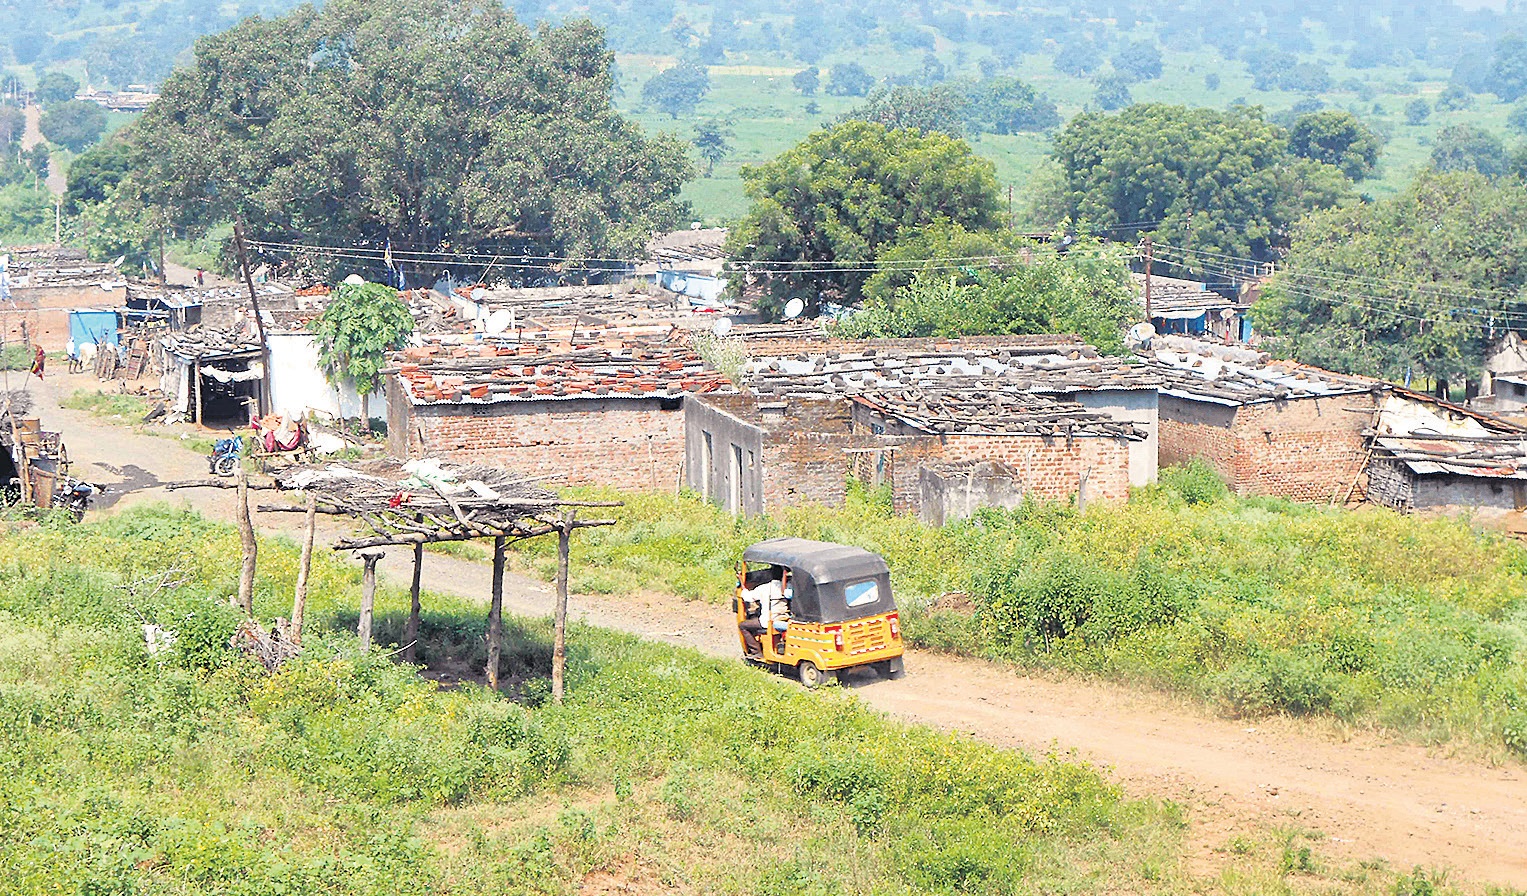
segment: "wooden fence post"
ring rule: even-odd
[[[552,695],[556,703],[563,702],[565,687],[566,644],[565,640],[568,593],[570,538],[576,511],[568,510],[558,530],[558,569],[556,583],[557,594],[554,615],[554,639],[552,665]]]
[[[359,616],[358,633],[362,653],[370,650],[372,637],[374,600],[376,585],[376,565],[383,555],[382,551],[364,551],[359,554],[363,562],[363,590]]]
[[[410,614],[404,629],[402,658],[403,662],[411,664],[416,661],[416,646],[420,621],[421,605],[421,578],[424,546],[422,541],[414,545]]]
[[[486,674],[489,688],[496,691],[499,686],[499,675],[500,643],[502,635],[502,606],[506,540],[502,535],[494,539],[492,590],[488,624],[488,634]]]
[[[253,617],[252,597],[256,568],[258,548],[252,523],[246,473],[241,463],[237,469],[237,518],[242,550],[242,560],[238,596],[238,603],[247,617]]]
[[[290,637],[293,642],[300,645],[316,528],[316,494],[309,491],[306,496],[305,526],[298,574],[295,590],[291,618]]]

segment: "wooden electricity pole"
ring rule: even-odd
[[[1145,234],[1144,239],[1144,296],[1145,318],[1148,324],[1152,318],[1152,276],[1153,254],[1153,241],[1150,234]]]
[[[243,277],[248,291],[255,320],[258,337],[260,342],[262,373],[258,411],[262,416],[269,412],[271,397],[271,377],[269,347],[257,293],[254,285],[246,251],[241,218],[236,218],[234,228],[235,243]]]
[[[358,626],[358,635],[360,642],[360,648],[363,653],[369,651],[372,637],[374,602],[376,587],[376,565],[385,553],[381,551],[364,551],[359,553],[363,563],[363,587]]]

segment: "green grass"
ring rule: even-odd
[[[1348,511],[1261,498],[1234,499],[1206,467],[1163,471],[1161,484],[1137,493],[1127,505],[1088,508],[1031,504],[1014,511],[982,511],[972,520],[937,528],[890,514],[884,504],[860,495],[843,508],[793,507],[781,518],[736,519],[695,496],[625,496],[620,525],[584,534],[572,572],[575,589],[598,592],[656,590],[719,602],[731,592],[734,564],[747,544],[784,533],[861,545],[887,557],[912,643],[930,648],[1135,683],[1196,697],[1228,715],[1254,717],[1276,713],[1327,717],[1425,742],[1448,742],[1527,758],[1527,548],[1506,538],[1475,531],[1464,520],[1408,518],[1383,510]],[[549,579],[554,558],[544,544],[522,548],[521,564]],[[933,608],[937,597],[950,592],[969,594],[975,613]]]
[[[1185,819],[1177,807],[1126,798],[1095,771],[1067,757],[1035,757],[884,719],[836,688],[813,694],[746,667],[588,627],[571,629],[567,703],[546,702],[547,622],[508,620],[504,664],[521,697],[518,704],[472,684],[443,690],[384,657],[398,635],[407,595],[385,587],[377,598],[380,651],[361,655],[352,634],[358,570],[322,554],[315,567],[303,656],[272,675],[224,646],[236,618],[223,599],[237,580],[237,534],[188,513],[146,507],[82,527],[58,524],[7,533],[0,541],[0,822],[0,872],[10,893],[268,894],[572,893],[583,887],[725,893],[1384,893],[1396,883],[1395,874],[1327,865],[1316,840],[1253,825],[1236,836],[1220,877],[1195,877],[1182,860]],[[428,594],[421,651],[430,664],[480,662],[484,627],[482,605]],[[264,619],[287,612],[298,551],[279,539],[262,545],[255,608]],[[178,631],[173,649],[149,656],[140,626],[149,621]]]

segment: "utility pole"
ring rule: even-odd
[[[162,291],[167,289],[167,272],[165,266],[164,234],[162,224],[158,231],[158,242],[159,284]]]
[[[1151,235],[1147,233],[1144,237],[1144,296],[1145,318],[1148,324],[1152,318],[1152,281],[1153,243]]]
[[[270,400],[271,380],[269,346],[246,252],[243,232],[242,217],[235,219],[234,232],[237,253],[245,282],[250,298],[261,349],[262,376],[258,410],[262,416],[268,412]]]
[[[62,195],[55,197],[55,244],[61,245],[61,211]]]

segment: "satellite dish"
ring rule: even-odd
[[[345,285],[355,286],[364,285],[365,281],[359,274],[351,274],[342,281]]]
[[[784,319],[791,320],[798,318],[805,310],[805,302],[801,299],[797,297],[789,300],[786,305],[783,314]]]
[[[687,278],[681,276],[672,280],[670,288],[673,292],[683,293],[687,287]]]
[[[712,333],[717,337],[724,337],[732,330],[732,320],[728,317],[721,317],[716,321],[712,327]]]
[[[1127,334],[1127,343],[1133,348],[1148,349],[1152,341],[1157,334],[1155,328],[1149,322],[1141,322],[1131,327]]]
[[[117,259],[110,264],[114,268],[119,268],[124,263],[125,259],[125,255],[119,255]]]
[[[474,301],[481,302],[485,301],[489,295],[489,291],[484,287],[480,286],[471,291],[471,297]]]
[[[503,333],[513,326],[515,317],[514,311],[510,309],[501,309],[488,315],[484,321],[484,330],[490,335],[498,335]]]

